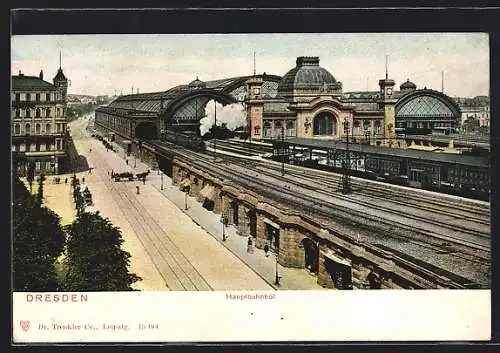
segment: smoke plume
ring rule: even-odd
[[[226,123],[229,130],[233,130],[238,127],[242,126],[246,126],[246,114],[244,107],[241,103],[235,103],[224,106],[221,104],[214,101],[216,100],[210,100],[205,107],[205,117],[200,120],[200,132],[202,137],[208,131],[215,121],[215,115],[216,113],[217,125],[221,127],[222,123]]]

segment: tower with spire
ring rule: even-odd
[[[255,53],[254,51],[253,76],[246,81],[246,88],[247,92],[245,100],[247,107],[247,127],[250,140],[254,139],[259,140],[261,139],[263,118],[263,106],[262,93],[261,91],[263,83],[263,78],[256,75]]]
[[[395,107],[396,99],[394,99],[394,90],[395,81],[388,78],[388,56],[386,55],[385,79],[379,79],[380,92],[379,107],[382,109],[384,118],[384,125],[382,133],[382,144],[387,145],[392,145],[392,140],[395,136]]]
[[[53,79],[53,83],[56,88],[57,88],[61,95],[63,102],[67,102],[67,96],[68,80],[65,76],[62,69],[61,51],[60,54],[60,63],[59,68],[56,75]]]

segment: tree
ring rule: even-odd
[[[43,183],[45,180],[46,179],[43,173],[42,173],[39,178],[39,185],[37,194],[36,198],[40,205],[43,203]]]
[[[59,288],[55,274],[54,263],[63,251],[65,243],[65,234],[60,224],[60,217],[49,209],[41,206],[37,199],[31,195],[20,180],[14,180],[13,199],[13,291],[55,291]]]
[[[27,180],[29,184],[30,190],[31,193],[32,191],[32,184],[34,180],[35,168],[35,166],[33,162],[28,162],[27,175]]]
[[[120,248],[123,242],[120,229],[112,225],[109,219],[102,217],[98,212],[93,213],[82,213],[68,228],[67,254],[64,262],[65,272],[65,288],[69,291],[126,291],[133,290],[130,286],[142,278],[128,271],[128,266],[130,262],[130,254]]]
[[[479,128],[480,122],[478,118],[476,117],[470,116],[464,121],[463,125],[465,129],[466,132],[470,132],[477,131]]]

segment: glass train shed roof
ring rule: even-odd
[[[452,111],[443,101],[436,97],[428,95],[420,95],[422,96],[417,96],[411,99],[399,108],[396,114],[398,118],[399,117],[423,117],[427,116],[432,117],[454,117],[454,113]]]

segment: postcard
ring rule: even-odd
[[[13,343],[151,342],[392,341],[473,341],[490,339],[491,256],[489,38],[487,33],[281,33],[187,34],[89,34],[13,35],[11,39],[11,135],[13,198]]]

